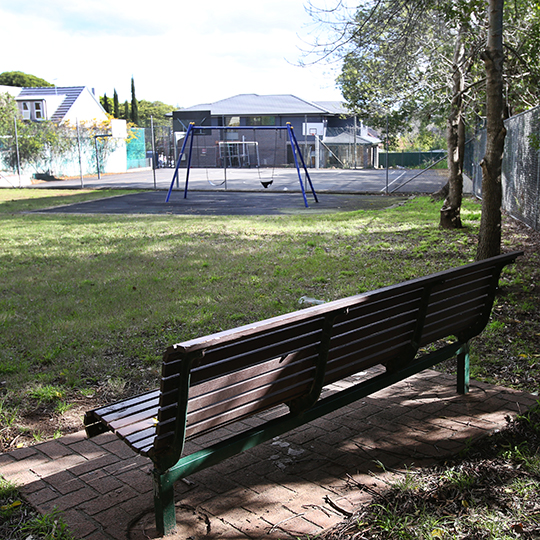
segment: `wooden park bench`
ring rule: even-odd
[[[111,429],[136,452],[151,459],[154,466],[154,500],[157,530],[163,536],[176,526],[173,485],[176,481],[393,384],[449,358],[458,357],[457,389],[466,394],[469,383],[469,340],[480,333],[488,323],[502,268],[522,254],[514,252],[352,297],[327,303],[171,346],[164,353],[160,389],[87,412],[84,421],[88,437]],[[207,448],[183,456],[184,441],[283,404],[290,410],[256,427],[248,428]],[[319,398],[323,387],[377,365],[385,366],[385,370],[341,391]]]

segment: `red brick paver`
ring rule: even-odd
[[[195,474],[176,485],[178,531],[169,538],[214,538],[236,540],[262,538],[273,540],[316,534],[340,521],[344,513],[369,500],[369,491],[382,483],[387,469],[426,465],[465,446],[468,441],[503,427],[507,417],[526,411],[538,398],[529,394],[473,382],[468,396],[456,395],[454,377],[431,371],[427,371],[208,469]],[[112,434],[104,434],[90,440],[81,432],[0,456],[0,475],[20,485],[22,494],[42,513],[59,508],[75,537],[82,540],[141,540],[154,537],[151,463],[135,454]],[[188,443],[195,448],[202,440]]]

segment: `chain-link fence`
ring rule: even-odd
[[[145,128],[131,128],[128,140],[113,135],[109,126],[105,124],[73,126],[67,125],[57,125],[50,123],[25,122],[21,123],[17,132],[12,130],[0,135],[0,174],[8,185],[14,183],[9,180],[10,175],[17,174],[30,178],[43,179],[83,176],[105,173],[121,173],[133,168],[152,167],[151,155],[146,154]]]
[[[153,133],[151,127],[145,127],[146,156],[150,158],[154,154],[154,162],[156,168],[170,167],[174,167],[176,162],[175,137],[173,130],[170,126],[158,125],[153,126]],[[153,137],[153,146],[152,144]]]
[[[540,162],[539,158],[540,146],[540,106],[504,121],[507,130],[502,171],[503,197],[503,207],[508,213],[536,230],[540,232]],[[482,174],[480,163],[485,154],[486,146],[486,131],[482,130],[466,144],[464,172],[471,178],[473,185],[473,191],[478,197],[482,197]]]

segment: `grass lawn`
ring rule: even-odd
[[[0,284],[0,418],[4,427],[0,434],[0,450],[14,443],[21,445],[67,431],[79,409],[156,387],[162,350],[170,344],[298,309],[300,296],[306,296],[330,301],[473,261],[480,216],[480,204],[466,200],[461,214],[466,228],[454,232],[438,228],[439,204],[423,196],[391,209],[312,216],[217,217],[39,214],[28,211],[98,197],[118,195],[119,191],[10,190],[0,190]],[[519,370],[532,369],[538,383],[538,315],[529,341],[529,330],[500,343],[499,338],[512,329],[512,321],[494,320],[485,334],[497,349],[505,348],[503,359]],[[532,254],[502,275],[508,293],[497,306],[504,319],[508,304],[519,300],[522,315],[538,309],[533,292],[538,276],[538,253]],[[516,249],[529,240],[526,231],[510,232],[503,248]],[[473,364],[473,375],[493,380],[493,373],[486,367],[484,342],[482,363]],[[511,373],[500,372],[498,382],[532,390],[522,378],[513,382]],[[51,415],[57,417],[54,433],[42,428]]]
[[[170,344],[298,309],[300,297],[307,296],[329,301],[474,261],[481,208],[473,199],[464,201],[462,215],[465,228],[455,231],[441,230],[438,226],[440,204],[420,196],[394,208],[323,215],[244,217],[129,216],[41,214],[30,211],[79,201],[117,195],[119,191],[0,190],[0,452],[80,429],[83,410],[157,386],[162,351]],[[526,256],[504,271],[491,322],[482,336],[473,343],[472,377],[533,392],[540,386],[540,312],[537,283],[540,277],[539,236],[510,218],[504,218],[503,250],[525,249]],[[444,369],[453,370],[450,362]]]

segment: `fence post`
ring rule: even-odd
[[[80,170],[80,174],[81,188],[84,188],[83,172],[82,165],[81,142],[80,144],[80,132],[78,119],[77,117],[76,122],[77,142],[78,146],[79,166]]]
[[[153,116],[151,115],[151,130],[152,152],[152,165],[153,173],[154,189],[156,189],[156,171],[155,173],[156,167],[156,158],[154,130]]]
[[[17,121],[15,116],[14,120],[15,136],[16,149],[17,163],[17,167],[19,182],[19,188],[21,188],[22,187],[21,180],[20,157],[19,150],[18,138]]]

